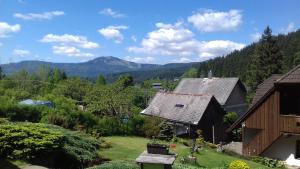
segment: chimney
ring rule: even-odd
[[[211,69],[208,73],[208,78],[211,79],[213,75],[212,76],[212,71]]]

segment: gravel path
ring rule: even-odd
[[[24,167],[26,168],[21,168],[24,169],[48,169],[48,168],[40,166],[32,165],[28,166]]]
[[[232,142],[224,146],[224,149],[227,150],[234,152],[238,154],[242,155],[242,142]]]

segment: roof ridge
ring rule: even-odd
[[[286,77],[295,71],[300,68],[300,64],[298,64],[298,65],[293,68],[293,69],[286,73],[280,78],[274,83],[280,83],[280,81],[281,81]]]
[[[163,92],[159,91],[158,93],[164,94],[179,95],[195,96],[213,96],[213,95],[205,93],[201,94],[192,94],[184,93],[170,92]]]

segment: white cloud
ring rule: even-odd
[[[87,37],[83,36],[72,35],[68,34],[58,35],[52,34],[48,34],[44,36],[40,41],[46,43],[59,43],[63,45],[72,45],[83,48],[88,49],[98,48],[99,46],[98,44],[94,42],[88,41]]]
[[[152,62],[156,59],[153,57],[149,57],[151,56],[145,57],[136,57],[126,56],[124,59],[131,62],[140,63],[154,63]]]
[[[13,51],[13,55],[20,57],[22,57],[30,55],[32,53],[30,51],[22,49],[14,49]]]
[[[36,13],[27,13],[29,14],[16,13],[13,15],[16,19],[17,18],[25,20],[50,20],[57,16],[61,16],[65,14],[63,11],[50,11],[52,12]]]
[[[153,31],[148,33],[146,38],[144,38],[139,46],[132,46],[128,48],[129,52],[139,53],[143,53],[148,55],[157,56],[173,56],[186,59],[180,61],[187,61],[186,57],[187,58],[196,56],[201,58],[206,57],[214,57],[224,55],[229,53],[234,50],[238,50],[244,47],[246,45],[239,43],[234,42],[227,40],[201,41],[194,38],[194,34],[189,30],[183,27],[183,25],[181,22],[177,22],[177,23],[173,25],[169,24],[157,23],[156,25],[157,29]]]
[[[250,34],[250,39],[254,42],[255,42],[259,41],[261,37],[261,33],[257,32],[256,33]]]
[[[79,49],[73,46],[53,46],[52,49],[53,49],[53,53],[55,54],[67,56],[76,57],[93,57],[94,55],[90,53],[87,53],[83,52]]]
[[[135,42],[137,42],[137,38],[133,35],[132,37],[131,35],[131,39]]]
[[[207,11],[195,13],[194,15],[188,17],[188,22],[190,23],[196,28],[200,31],[205,32],[225,31],[229,31],[236,30],[238,26],[240,26],[242,22],[242,15],[240,10],[230,10],[227,12],[222,12],[209,10],[205,10]]]
[[[121,32],[119,31],[122,30],[128,29],[128,26],[122,25],[118,25],[120,26],[107,26],[109,27],[99,29],[98,32],[107,39],[111,39],[114,40],[115,43],[120,43],[122,42],[124,38]]]
[[[293,22],[289,23],[287,27],[281,30],[282,33],[285,34],[289,34],[287,33],[292,32],[296,30],[295,26]]]
[[[193,61],[189,58],[185,57],[182,57],[178,60],[174,60],[175,62],[184,63],[192,62]]]
[[[52,46],[52,50],[54,54],[62,55],[66,56],[75,57],[81,57],[85,58],[87,57],[91,57],[95,56],[92,53],[84,52],[80,49],[92,49],[97,48],[100,46],[96,43],[88,40],[87,37],[67,34],[60,35],[50,34],[46,34],[40,41],[44,43],[50,43],[55,44]]]
[[[4,22],[0,22],[0,38],[6,37],[9,36],[10,33],[16,33],[20,31],[21,30],[21,26],[19,24],[11,25],[7,24],[9,23]]]
[[[123,14],[116,11],[114,11],[110,8],[106,8],[102,10],[99,12],[99,13],[104,15],[113,17],[114,18],[122,18],[126,16],[126,15]]]

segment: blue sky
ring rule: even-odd
[[[257,40],[265,27],[270,24],[274,34],[285,34],[298,29],[300,24],[300,1],[294,0],[272,0],[267,1],[251,0],[236,1],[192,0],[154,0],[148,1],[134,0],[27,0],[0,0],[0,64],[25,60],[38,60],[54,62],[83,62],[101,56],[114,56],[131,61],[143,63],[156,63],[161,64],[173,62],[182,62],[201,61],[228,53],[234,50],[238,50]]]

